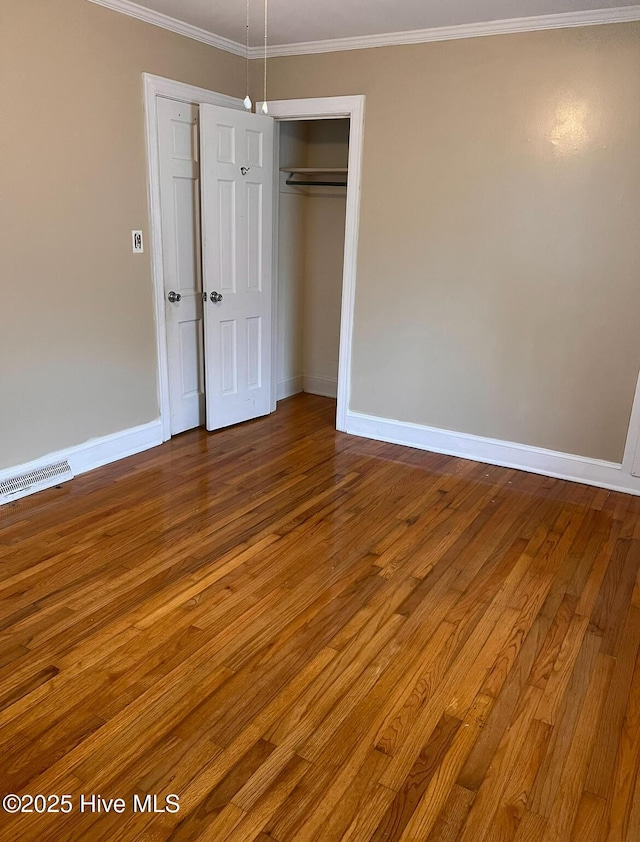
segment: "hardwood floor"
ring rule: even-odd
[[[333,430],[333,401],[304,395],[284,402],[272,417],[210,435],[195,430],[155,449],[0,509],[0,757],[0,794],[72,795],[69,813],[0,814],[0,839],[185,840],[305,842],[309,840],[384,840],[459,842],[634,842],[640,841],[640,523],[640,498],[342,435]],[[134,812],[132,798],[149,794],[179,796],[179,812]],[[101,812],[80,811],[80,796],[101,795]],[[124,798],[124,813],[107,812],[108,799]]]

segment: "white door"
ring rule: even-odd
[[[210,105],[200,105],[202,223],[205,302],[205,340],[206,426],[209,431],[268,414],[271,410],[271,272],[272,250],[273,118]]]
[[[164,284],[166,316],[170,407],[171,411],[171,433],[176,434],[203,424],[205,420],[202,281],[200,241],[200,175],[198,121],[198,106],[159,97],[157,101]]]

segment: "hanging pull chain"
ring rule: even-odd
[[[262,114],[268,114],[267,97],[267,52],[268,30],[268,0],[264,0],[264,82]]]
[[[246,0],[246,96],[244,100],[244,107],[250,112],[252,108],[252,101],[249,94],[249,0]]]

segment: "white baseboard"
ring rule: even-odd
[[[304,375],[277,382],[276,400],[279,401],[304,391],[304,392],[321,396],[333,398],[337,398],[337,379],[318,375]]]
[[[75,474],[80,474],[144,451],[163,443],[162,428],[160,418],[153,422],[89,441],[72,449],[72,453],[67,457]]]
[[[279,401],[299,393],[303,391],[303,378],[301,375],[278,382],[277,384],[276,393],[276,400]]]
[[[331,398],[337,398],[337,378],[332,378],[319,375],[305,375],[303,378],[303,390],[308,393]]]
[[[633,476],[620,464],[519,444],[405,422],[392,420],[349,411],[347,415],[346,432],[350,434],[486,463],[512,468],[632,494],[640,496],[640,478]]]
[[[88,441],[82,444],[54,452],[27,463],[0,470],[0,482],[15,476],[37,470],[51,464],[67,460],[75,476],[146,450],[163,443],[161,420],[158,420],[133,428]]]

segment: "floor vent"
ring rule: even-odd
[[[67,460],[50,465],[7,479],[0,481],[0,505],[71,479],[75,477]]]

